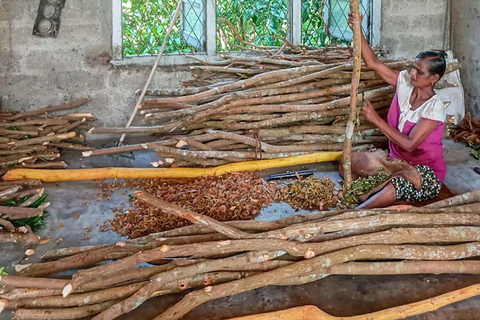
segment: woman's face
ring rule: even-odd
[[[411,75],[411,84],[415,87],[423,88],[431,86],[431,87],[439,80],[439,75],[432,75],[428,70],[428,61],[424,59],[416,59],[413,67],[410,73]]]

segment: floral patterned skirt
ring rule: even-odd
[[[432,199],[439,195],[442,184],[437,177],[431,168],[425,165],[416,165],[415,168],[420,174],[422,181],[422,186],[421,190],[416,190],[412,183],[402,178],[393,178],[391,181],[395,189],[397,199],[401,199],[410,201],[415,202],[423,201]]]

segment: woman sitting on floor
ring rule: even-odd
[[[394,178],[385,187],[359,206],[359,208],[373,208],[391,206],[398,198],[410,201],[424,201],[437,197],[446,175],[446,166],[443,156],[443,147],[442,138],[444,130],[446,113],[444,104],[436,94],[434,90],[434,84],[444,75],[446,68],[445,53],[430,51],[422,52],[417,55],[413,69],[409,72],[405,70],[400,72],[391,69],[378,59],[362,33],[362,57],[366,65],[388,83],[396,87],[396,94],[389,109],[387,122],[380,117],[368,99],[364,102],[362,114],[366,120],[375,125],[389,140],[390,157],[403,160],[414,166],[422,178],[422,185],[421,190],[417,190],[410,182],[402,178]],[[349,14],[349,26],[352,27],[357,18],[353,14]]]

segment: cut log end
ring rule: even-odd
[[[26,264],[24,265],[15,265],[15,271],[18,273],[22,272],[25,268],[26,269],[32,265],[30,264]]]
[[[4,299],[0,299],[0,314],[2,314],[4,310],[5,310],[8,305],[8,300]]]
[[[63,287],[62,294],[64,298],[66,297],[72,292],[73,288],[71,284],[67,284],[64,288]]]

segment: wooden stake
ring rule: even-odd
[[[160,51],[153,67],[150,73],[146,83],[137,101],[137,103],[127,123],[126,128],[130,127],[148,88],[155,72],[158,66],[160,60],[164,52],[169,39],[171,33],[174,27],[180,13],[182,6],[183,0],[179,0],[177,4],[176,10],[172,20],[171,21],[166,35]],[[125,139],[126,133],[123,133],[120,138],[118,145],[121,145],[124,139]]]
[[[355,125],[357,114],[357,98],[361,72],[361,24],[359,19],[357,19],[353,27],[354,43],[354,63],[352,81],[352,85],[350,97],[350,110],[349,119],[347,123],[345,140],[343,158],[342,158],[344,173],[344,178],[345,182],[344,187],[348,191],[351,187],[352,181],[351,162],[352,141]],[[350,10],[354,15],[359,16],[359,0],[350,0]]]

